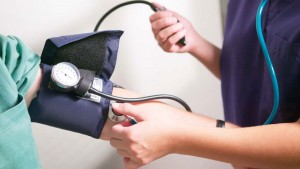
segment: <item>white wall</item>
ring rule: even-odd
[[[214,77],[193,57],[186,54],[167,54],[160,49],[153,38],[148,18],[152,12],[148,6],[134,5],[120,9],[107,18],[99,30],[112,29],[120,29],[126,31],[121,39],[117,66],[112,79],[127,88],[145,94],[153,94],[164,93],[173,94],[182,98],[190,105],[193,111],[218,118],[223,118],[220,90],[220,82]],[[71,34],[75,34],[93,31],[94,26],[102,14],[115,5],[124,1],[118,0],[25,0],[11,0],[7,1],[1,0],[0,20],[1,22],[0,33],[6,35],[11,34],[20,37],[35,51],[40,54],[46,39],[50,37]],[[44,169],[115,169],[122,168],[121,158],[116,153],[114,149],[110,147],[108,142],[101,141],[82,135],[38,124],[33,124],[33,130]],[[156,0],[168,8],[176,11],[189,18],[199,32],[217,46],[221,46],[222,40],[222,26],[219,1],[195,0],[178,1],[170,0]],[[152,169],[156,168],[163,169],[194,169],[198,168],[213,169],[219,168],[226,169],[231,165],[204,159],[179,155],[169,155],[143,168]]]

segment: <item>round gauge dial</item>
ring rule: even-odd
[[[52,69],[51,76],[52,81],[58,86],[65,89],[73,87],[77,85],[80,79],[80,73],[76,66],[70,63],[66,62],[61,62],[53,67]]]

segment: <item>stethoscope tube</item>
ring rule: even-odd
[[[256,17],[256,26],[258,38],[264,55],[267,65],[272,81],[273,88],[274,92],[274,101],[272,111],[268,118],[264,124],[267,125],[267,124],[271,124],[275,117],[278,111],[279,101],[279,90],[278,83],[275,71],[270,58],[269,52],[267,48],[266,43],[264,39],[262,28],[262,14],[264,9],[266,5],[268,0],[262,0],[258,8],[258,9]]]
[[[158,11],[158,10],[152,3],[145,1],[137,0],[135,1],[130,1],[119,4],[112,8],[103,15],[100,19],[96,25],[94,29],[94,32],[96,32],[99,28],[102,23],[107,17],[109,15],[116,10],[124,6],[132,4],[137,4],[137,3],[149,5],[153,11]]]
[[[119,4],[112,8],[103,15],[100,19],[96,25],[94,29],[94,32],[96,32],[99,28],[102,23],[111,13],[120,8],[128,5],[135,4],[145,4],[149,6],[150,6],[150,7],[154,12],[161,11],[163,10],[158,8],[155,5],[150,2],[145,1],[141,0],[132,0],[134,1],[130,1]],[[182,38],[177,42],[183,46],[185,46],[187,43],[185,37]],[[165,8],[164,9],[165,11]]]
[[[92,87],[93,88],[90,88],[88,92],[102,97],[107,99],[116,101],[117,102],[125,102],[130,103],[137,102],[141,102],[153,100],[159,100],[166,99],[175,101],[181,104],[186,110],[186,111],[190,112],[192,111],[188,104],[183,101],[183,100],[178,97],[172,95],[164,94],[154,95],[142,97],[134,98],[127,98],[110,95],[102,92]]]

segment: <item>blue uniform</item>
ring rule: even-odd
[[[273,89],[271,80],[257,36],[255,24],[257,9],[260,3],[260,0],[243,1],[239,0],[230,0],[228,8],[228,14],[223,47],[221,57],[221,70],[222,92],[224,103],[225,119],[241,126],[251,126],[263,124],[267,119],[272,109],[273,103]],[[278,79],[280,92],[280,100],[278,113],[273,122],[273,123],[294,122],[299,119],[300,109],[300,28],[300,1],[294,0],[270,0],[263,13],[263,32]]]

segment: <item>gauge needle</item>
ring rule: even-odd
[[[65,77],[69,77],[67,78],[72,79],[72,77],[66,73],[62,71],[61,73],[63,73]]]

